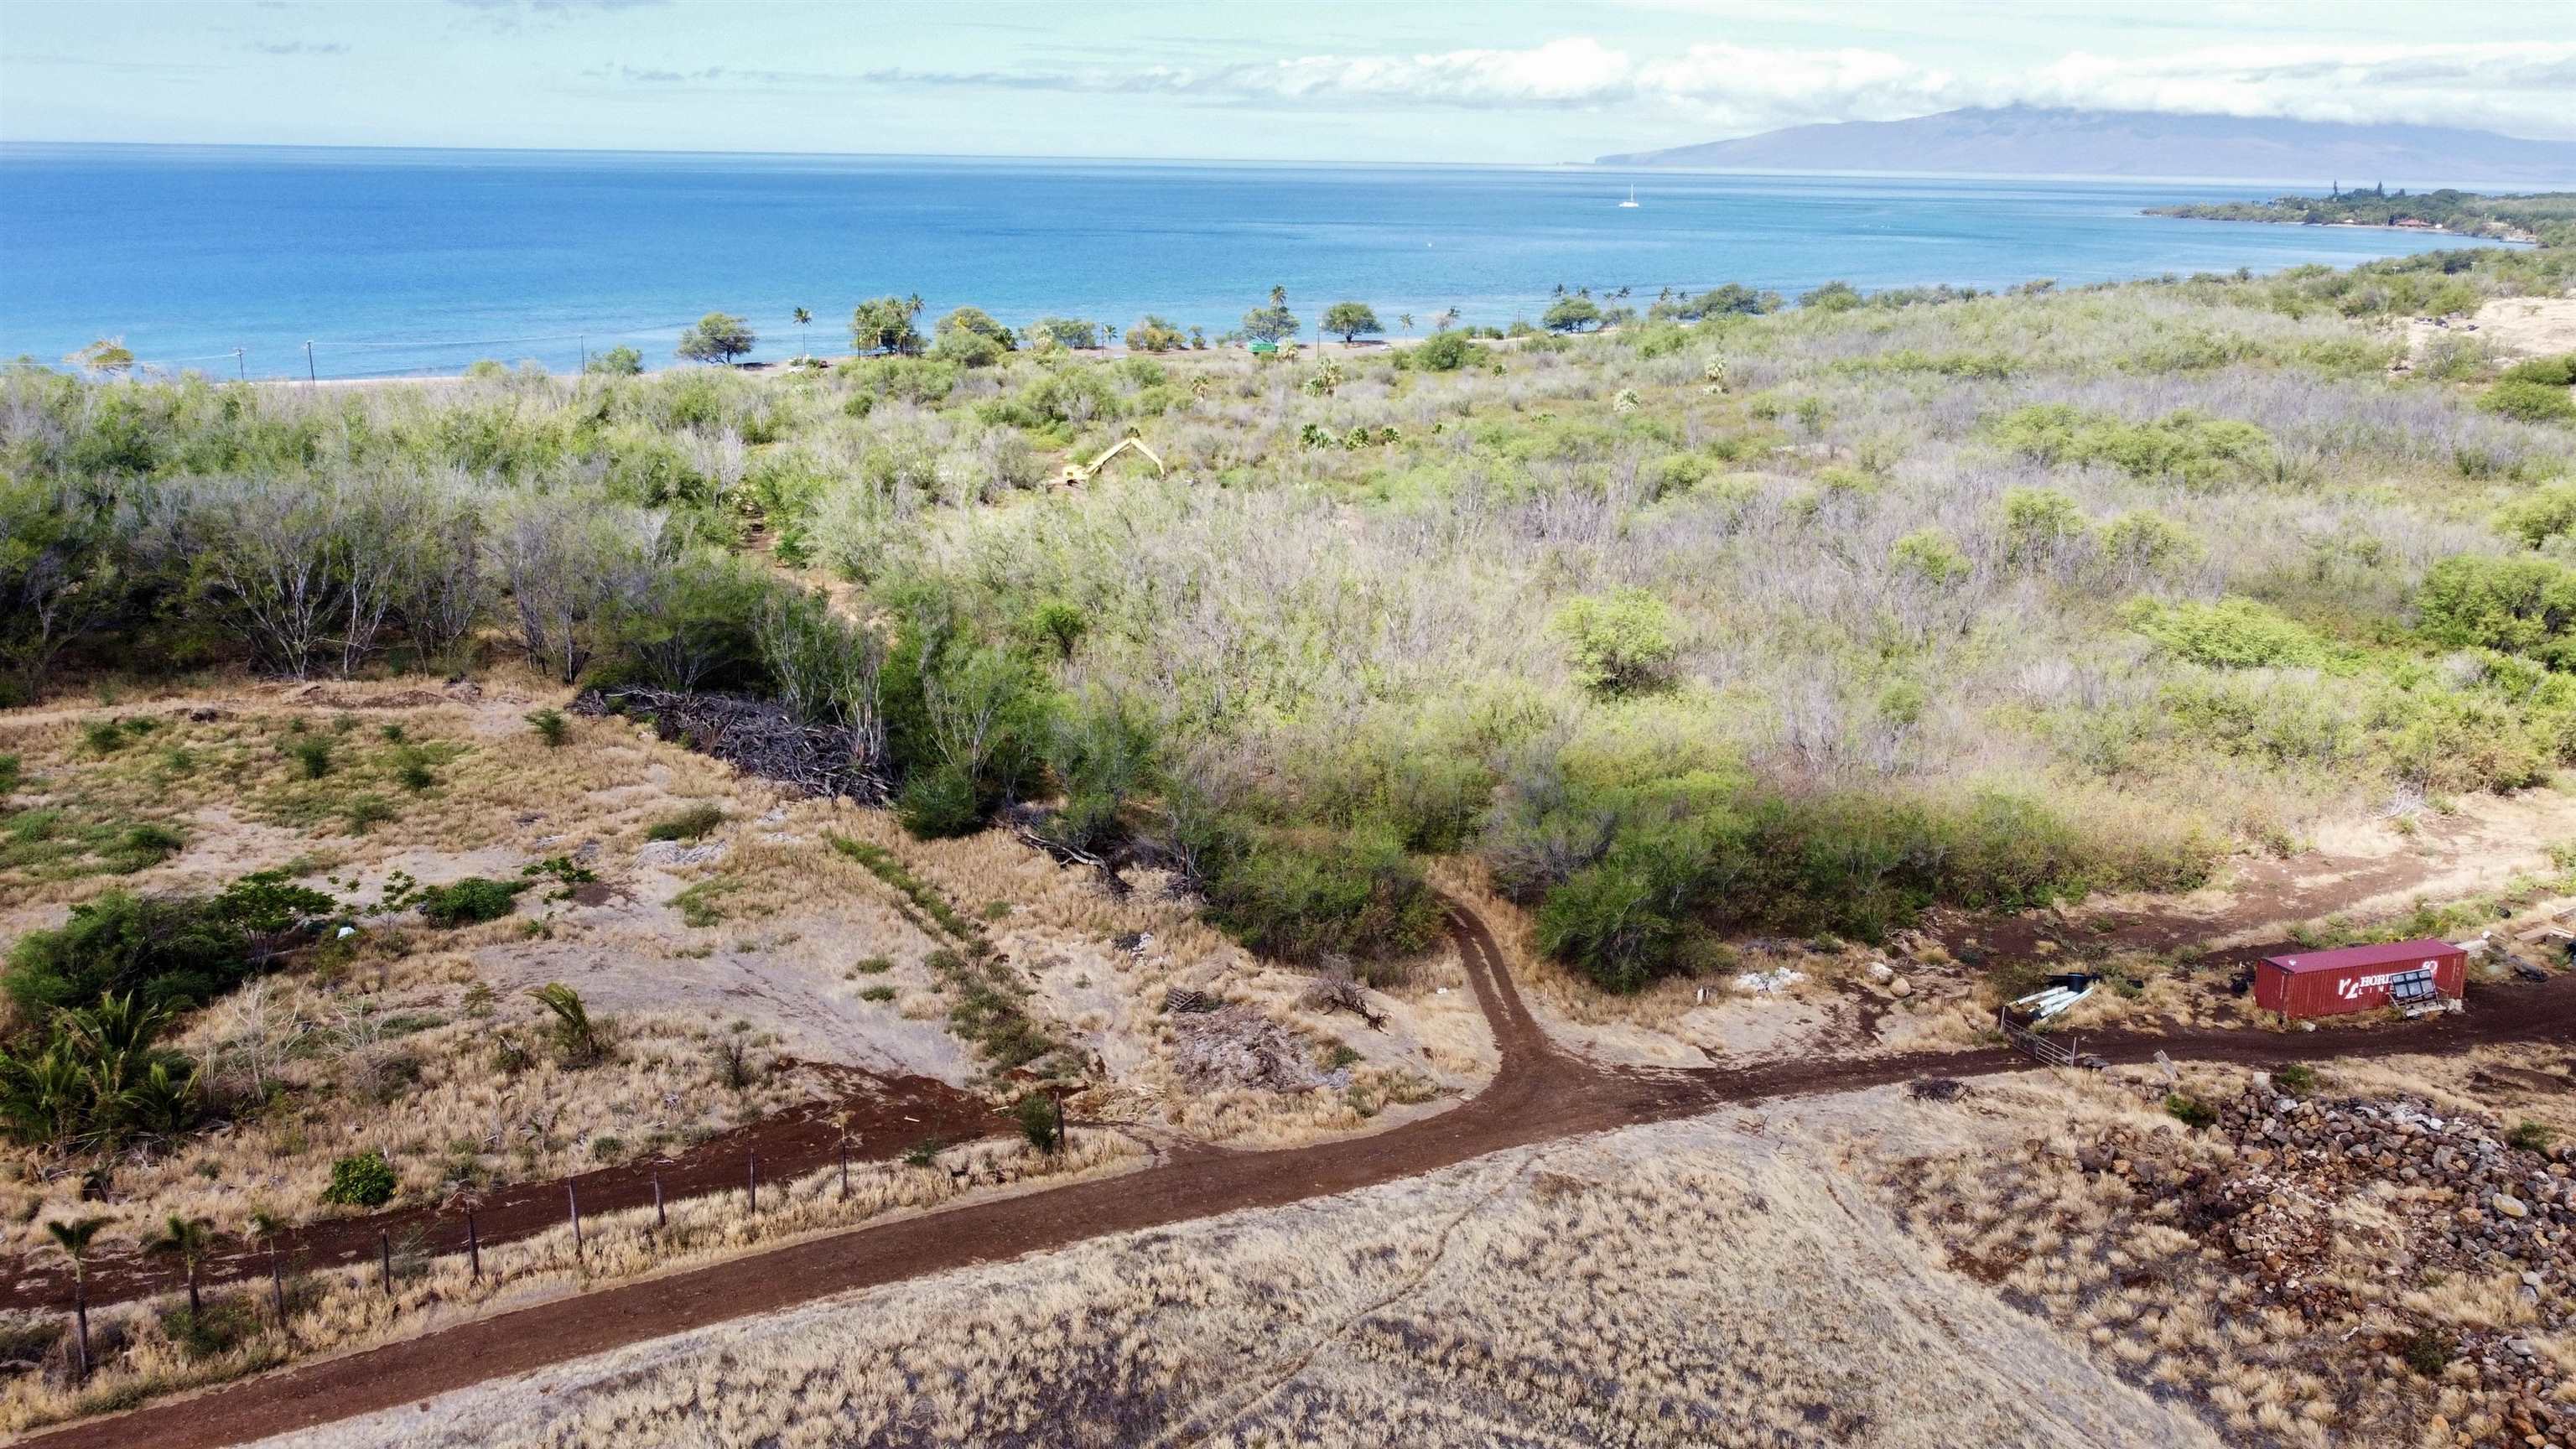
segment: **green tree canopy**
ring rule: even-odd
[[[1599,324],[1603,315],[1597,304],[1587,297],[1569,294],[1555,300],[1542,316],[1542,323],[1548,330],[1563,332],[1581,332]]]
[[[1372,308],[1363,302],[1343,301],[1329,305],[1323,317],[1322,330],[1341,335],[1347,345],[1361,334],[1379,334],[1384,330]]]
[[[1070,349],[1096,349],[1101,346],[1100,325],[1087,319],[1064,317],[1044,317],[1030,324],[1028,331],[1032,337]]]
[[[1257,342],[1277,343],[1297,334],[1302,324],[1287,307],[1285,287],[1273,287],[1267,305],[1251,309],[1244,315],[1241,330],[1247,339]]]
[[[854,350],[863,354],[893,353],[910,355],[922,351],[923,340],[913,324],[925,305],[918,297],[899,298],[890,295],[861,303],[854,309],[851,327]]]
[[[1178,350],[1188,345],[1187,339],[1179,329],[1162,317],[1149,314],[1127,329],[1127,339],[1130,350],[1144,352],[1161,352]]]
[[[728,364],[751,351],[756,343],[756,335],[744,318],[719,312],[710,312],[683,333],[676,350],[678,356],[694,361]]]

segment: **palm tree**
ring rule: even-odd
[[[188,1218],[172,1213],[168,1218],[165,1234],[150,1244],[150,1250],[157,1254],[178,1257],[186,1271],[190,1315],[192,1319],[201,1316],[200,1267],[211,1254],[213,1246],[212,1220],[204,1217]]]
[[[1414,316],[1408,312],[1399,314],[1399,324],[1408,336],[1414,326]]]
[[[277,1260],[276,1239],[286,1228],[284,1220],[264,1209],[254,1209],[250,1214],[251,1233],[260,1239],[267,1252],[271,1272],[273,1305],[279,1325],[284,1326],[286,1314],[282,1283]]]
[[[1442,323],[1444,328],[1454,328],[1461,319],[1462,315],[1461,309],[1452,304],[1442,315]]]
[[[793,309],[792,322],[800,328],[800,349],[799,362],[804,361],[807,355],[806,331],[811,321],[811,312],[807,309],[800,306]]]
[[[72,1223],[48,1222],[46,1228],[58,1250],[71,1260],[75,1274],[75,1310],[77,1333],[78,1368],[82,1377],[87,1378],[91,1367],[86,1305],[86,1265],[95,1237],[114,1220],[104,1215],[80,1219]]]

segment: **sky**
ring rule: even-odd
[[[1819,121],[1896,119],[1964,106],[2020,103],[2469,126],[2547,140],[2576,138],[2576,0],[1657,0],[901,0],[0,0],[0,140],[1539,163],[1710,140]]]

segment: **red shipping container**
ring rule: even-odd
[[[2438,996],[2456,999],[2465,991],[2466,953],[2461,947],[2439,940],[2416,940],[2279,956],[2258,963],[2253,991],[2258,1006],[2294,1017],[2319,1017],[2391,1006],[2393,984],[2429,968]]]

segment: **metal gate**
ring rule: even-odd
[[[2104,1058],[2080,1051],[2080,1039],[2060,1042],[2013,1021],[2008,1008],[1998,1008],[1998,1023],[2008,1045],[2013,1049],[2046,1065],[2101,1070],[2109,1065]]]

